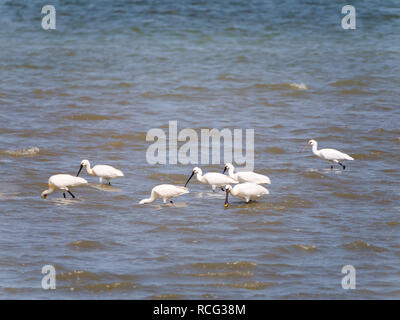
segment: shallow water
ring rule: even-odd
[[[2,27],[0,31],[0,159],[2,182],[0,186],[0,297],[10,299],[33,298],[114,299],[213,298],[226,299],[400,299],[400,197],[398,164],[400,159],[399,98],[400,11],[395,1],[354,2],[357,9],[357,30],[341,29],[341,5],[313,0],[300,4],[296,2],[176,1],[172,4],[156,1],[53,1],[57,11],[57,31],[41,30],[41,5],[36,2],[2,1],[0,7]],[[212,193],[210,188],[193,180],[189,185],[191,193],[178,198],[174,204],[164,205],[159,201],[144,207],[138,204],[157,183],[183,184],[194,165],[151,165],[146,162],[146,133],[154,127],[168,131],[169,120],[178,120],[178,130],[192,128],[199,132],[201,128],[253,128],[255,132],[255,171],[271,177],[270,194],[258,202],[247,204],[232,197],[230,208],[224,209],[224,192]],[[63,199],[60,191],[43,200],[40,196],[49,176],[56,173],[76,174],[82,159],[113,165],[124,171],[126,177],[113,181],[112,186],[99,185],[96,178],[83,174],[90,186],[75,189],[76,200]],[[328,163],[300,150],[311,137],[318,140],[320,148],[333,147],[350,154],[357,161],[347,162],[346,170],[330,170]],[[48,264],[54,265],[57,273],[57,290],[46,291],[41,289],[42,267]],[[356,268],[356,290],[341,289],[342,267],[349,263]],[[224,164],[200,166],[206,171],[222,172]]]

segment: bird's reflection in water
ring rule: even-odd
[[[89,186],[95,189],[108,192],[121,192],[122,190],[121,188],[117,188],[111,185],[106,184],[102,184],[98,183],[100,184],[89,184]]]

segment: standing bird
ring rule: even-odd
[[[240,172],[234,173],[235,168],[234,167],[231,163],[226,163],[223,173],[223,174],[228,170],[229,175],[232,179],[236,180],[240,183],[250,182],[258,184],[270,184],[271,182],[269,177],[264,175],[249,171],[245,172]]]
[[[59,189],[63,191],[63,193],[64,198],[66,198],[65,192],[64,191],[66,191],[73,197],[71,198],[75,198],[75,197],[69,190],[70,187],[75,187],[83,185],[89,183],[83,178],[79,177],[75,177],[71,175],[65,174],[58,174],[50,177],[48,181],[48,187],[50,188],[42,192],[41,197],[46,200],[47,195],[52,193],[56,190],[54,189]]]
[[[171,198],[181,196],[181,195],[189,193],[188,188],[184,187],[167,184],[161,184],[163,185],[158,185],[153,188],[151,192],[151,197],[140,201],[139,204],[147,204],[152,202],[159,198],[162,199],[165,204],[168,201],[173,204]]]
[[[265,194],[269,194],[269,193],[268,189],[267,189],[262,186],[258,184],[247,182],[245,183],[237,184],[232,189],[232,185],[228,185],[225,187],[226,191],[226,195],[225,202],[224,206],[227,207],[229,206],[228,198],[229,194],[233,194],[232,195],[237,197],[244,198],[247,204],[250,200],[254,200],[260,197]]]
[[[322,159],[329,161],[331,164],[331,169],[333,169],[333,163],[337,163],[338,164],[345,170],[346,166],[341,163],[340,161],[347,160],[354,160],[352,157],[346,154],[335,149],[331,149],[329,148],[317,150],[317,148],[318,144],[316,140],[309,140],[307,144],[303,149],[302,152],[309,145],[311,145],[313,154]]]
[[[199,167],[195,167],[191,175],[188,179],[185,184],[185,187],[194,175],[197,174],[197,180],[204,184],[208,184],[212,186],[212,189],[215,193],[216,186],[217,187],[223,188],[225,185],[233,183],[235,184],[239,182],[238,181],[232,178],[220,173],[216,173],[212,172],[202,175],[202,171]]]
[[[83,167],[85,167],[88,174],[94,176],[98,176],[100,181],[98,182],[103,183],[103,179],[107,180],[109,185],[111,185],[110,180],[111,178],[115,178],[122,177],[124,176],[123,172],[111,166],[107,165],[97,165],[92,168],[91,167],[90,162],[87,160],[83,160],[82,159],[80,168],[77,174],[78,177]]]

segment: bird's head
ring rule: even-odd
[[[308,141],[308,142],[301,151],[302,153],[306,148],[308,146],[317,146],[317,144],[316,140],[311,139],[311,140]]]
[[[307,145],[309,145],[313,146],[317,144],[316,140],[310,139],[312,140],[309,140]]]
[[[226,195],[224,207],[228,207],[229,205],[228,199],[230,191],[232,190],[232,186],[230,185],[226,185],[225,188]]]
[[[81,166],[85,166],[84,167],[91,165],[90,164],[88,160],[82,160],[81,162]]]
[[[226,171],[231,169],[232,167],[233,169],[233,165],[230,163],[226,163],[224,168],[223,173],[227,172]]]
[[[79,175],[83,167],[87,167],[89,166],[90,168],[90,164],[88,160],[82,160],[81,163],[80,168],[76,176],[80,176]]]
[[[185,188],[189,182],[194,175],[198,173],[202,174],[201,173],[201,169],[197,167],[196,167],[194,168],[193,169],[193,170],[190,176],[186,182],[184,186]]]

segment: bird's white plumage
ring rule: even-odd
[[[228,194],[228,191],[231,195],[245,199],[247,203],[251,200],[255,200],[263,195],[268,194],[269,194],[269,190],[264,187],[258,184],[254,183],[247,182],[245,183],[238,184],[233,187],[229,185],[225,186]]]
[[[354,158],[353,158],[347,154],[342,152],[335,149],[327,148],[318,150],[318,145],[317,141],[312,139],[307,144],[303,149],[310,145],[312,146],[312,150],[313,154],[320,158],[328,161],[332,163],[339,163],[340,161],[349,160],[354,160]],[[345,165],[342,165],[343,169],[345,169]]]
[[[188,188],[180,186],[177,186],[169,184],[161,184],[163,185],[158,185],[156,186],[152,189],[150,198],[144,199],[139,202],[141,204],[145,204],[150,203],[156,200],[157,199],[163,199],[164,204],[165,203],[171,199],[171,198],[181,196],[181,195],[189,193],[189,192]]]
[[[88,160],[82,160],[81,165],[81,166],[85,167],[88,174],[90,175],[99,177],[100,183],[102,183],[103,179],[106,179],[110,183],[110,179],[114,178],[123,177],[124,175],[122,171],[113,167],[109,165],[95,165],[92,169],[90,163]]]
[[[350,160],[354,160],[353,158],[346,154],[335,149],[326,148],[324,149],[318,150],[319,156],[320,158],[330,161],[338,160],[336,161]]]
[[[208,184],[212,186],[212,189],[214,192],[217,187],[223,187],[228,184],[234,184],[238,183],[238,181],[230,177],[220,173],[210,172],[203,175],[201,169],[197,167],[193,168],[193,173],[196,174],[196,177],[198,181],[204,184]]]
[[[241,172],[234,173],[235,168],[234,167],[231,163],[226,163],[225,167],[228,171],[229,175],[232,179],[236,180],[240,183],[250,182],[258,184],[270,184],[271,182],[269,177],[264,175],[259,174],[251,171]]]
[[[73,187],[77,187],[88,183],[84,178],[78,177],[73,176],[68,174],[58,174],[50,177],[48,181],[48,185],[49,189],[42,192],[42,197],[45,198],[49,194],[53,193],[55,189],[59,189],[65,191],[69,191],[69,188]]]

